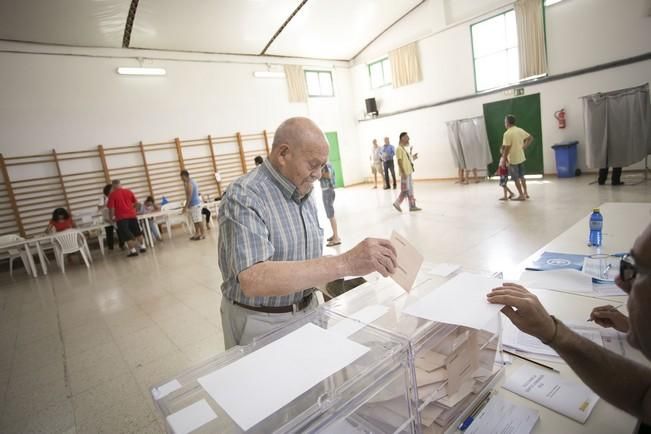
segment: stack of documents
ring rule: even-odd
[[[537,338],[523,332],[518,329],[509,321],[505,321],[503,330],[502,343],[505,348],[534,355],[543,356],[546,358],[557,358],[558,354],[550,347],[544,344]],[[625,335],[613,329],[604,328],[569,322],[565,324],[576,333],[609,350],[621,355],[625,355]]]
[[[539,419],[539,412],[524,406],[517,405],[510,401],[503,398],[499,395],[493,395],[483,408],[475,415],[469,427],[465,430],[465,434],[529,434]]]
[[[528,366],[523,366],[508,376],[503,384],[503,388],[581,423],[585,423],[599,399],[597,395],[582,383],[566,379],[554,372]]]

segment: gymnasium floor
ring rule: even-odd
[[[0,275],[0,432],[94,433],[163,432],[163,425],[147,391],[150,386],[223,351],[219,313],[221,277],[217,265],[216,230],[212,229],[205,241],[191,243],[181,231],[138,258],[125,258],[123,252],[116,251],[104,258],[94,251],[95,262],[90,271],[76,263],[63,275],[51,266],[49,276],[31,279],[19,268],[11,282],[7,272]],[[651,183],[619,187],[588,185],[592,178],[584,176],[576,179],[528,181],[532,201],[503,203],[496,200],[502,193],[495,181],[462,186],[448,182],[420,182],[415,185],[417,200],[423,212],[398,214],[390,205],[397,191],[372,190],[367,184],[338,191],[335,206],[343,244],[336,249],[325,249],[326,254],[342,253],[367,236],[388,237],[394,229],[406,235],[429,261],[457,262],[470,269],[498,271],[513,267],[602,202],[648,202],[651,198]]]

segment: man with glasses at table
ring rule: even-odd
[[[552,315],[549,315],[536,296],[518,284],[506,283],[502,287],[496,288],[487,296],[489,302],[507,305],[501,310],[520,330],[538,338],[557,352],[589,388],[613,405],[640,419],[643,424],[651,424],[651,369],[612,352],[575,333]],[[640,350],[651,361],[651,226],[650,224],[636,240],[630,253],[623,258],[620,264],[620,273],[616,280],[617,285],[629,295],[627,304],[630,317],[628,326],[627,339],[631,346]],[[639,432],[649,432],[649,427],[643,425]]]

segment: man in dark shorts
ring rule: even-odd
[[[137,246],[142,254],[146,251],[143,235],[137,219],[136,208],[136,198],[132,191],[122,187],[119,180],[112,180],[112,190],[108,198],[107,207],[110,211],[110,219],[116,221],[118,232],[120,239],[127,243],[129,251],[128,257],[138,256]]]

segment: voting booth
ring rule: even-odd
[[[319,309],[272,333],[257,339],[248,346],[236,347],[152,389],[152,396],[165,417],[168,433],[271,433],[309,432],[314,433],[417,433],[416,395],[410,383],[411,371],[407,340],[324,309]]]
[[[437,317],[435,303],[445,308],[447,294],[452,294],[460,288],[471,289],[481,285],[499,285],[499,280],[467,273],[460,273],[451,279],[432,276],[421,276],[415,287],[408,293],[389,279],[366,283],[326,303],[322,308],[367,323],[371,326],[395,334],[408,341],[410,381],[417,393],[418,432],[439,433],[456,432],[458,426],[489,393],[503,371],[500,347],[501,326],[498,308],[484,320],[475,318],[485,329],[443,323],[423,318],[431,313]],[[458,308],[463,308],[463,302],[457,304]],[[386,405],[395,404],[387,399]]]

